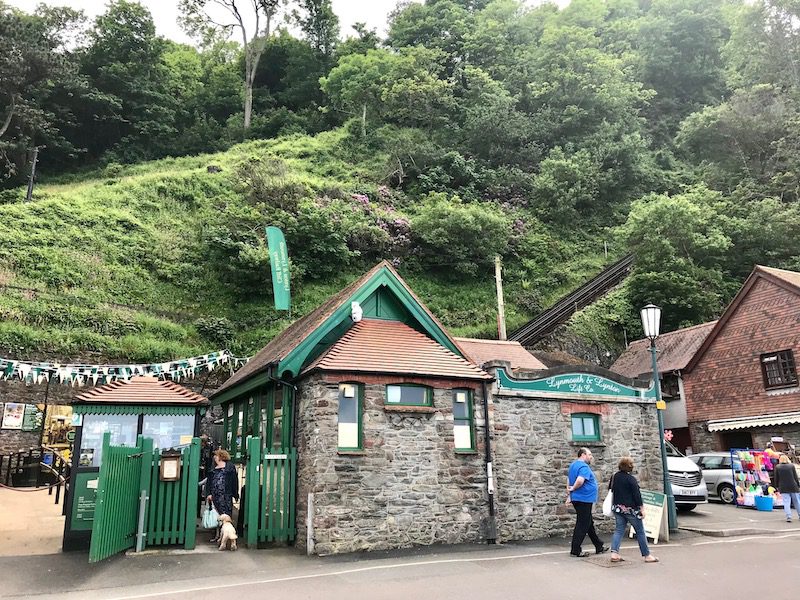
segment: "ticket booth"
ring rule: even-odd
[[[153,376],[140,376],[94,388],[78,396],[72,406],[72,424],[75,429],[73,464],[66,497],[66,518],[63,543],[63,551],[87,549],[91,539],[100,466],[103,459],[103,435],[109,431],[111,445],[136,447],[138,435],[153,439],[154,447],[160,451],[185,447],[199,434],[200,421],[208,406],[206,398],[172,382],[160,380]]]

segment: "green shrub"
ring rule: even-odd
[[[421,251],[420,262],[439,272],[473,276],[482,271],[487,271],[495,255],[502,254],[507,251],[510,234],[509,220],[492,204],[463,204],[457,195],[450,198],[441,193],[430,193],[411,220],[412,234]]]

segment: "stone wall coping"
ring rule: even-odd
[[[419,406],[397,405],[391,405],[385,404],[383,408],[385,412],[417,413],[423,413],[432,414],[440,410],[432,406]]]

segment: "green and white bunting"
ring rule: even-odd
[[[100,385],[116,381],[126,381],[137,375],[152,375],[162,379],[168,379],[176,382],[195,377],[203,373],[209,373],[218,367],[227,366],[231,373],[248,362],[250,358],[236,357],[227,350],[220,350],[209,354],[159,363],[139,364],[110,364],[102,365],[68,364],[22,361],[0,358],[0,380],[19,380],[28,383],[41,383],[53,381],[61,384],[74,386],[93,385]]]

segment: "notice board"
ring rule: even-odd
[[[89,473],[78,473],[75,477],[75,483],[74,498],[72,507],[71,530],[91,530],[93,523],[96,504],[97,488],[99,477],[99,472],[91,472]]]
[[[640,490],[642,498],[645,516],[644,519],[644,527],[647,537],[653,539],[653,543],[657,544],[659,540],[669,541],[669,530],[667,518],[667,506],[665,494],[646,490]],[[631,538],[635,535],[632,527],[629,533]]]

